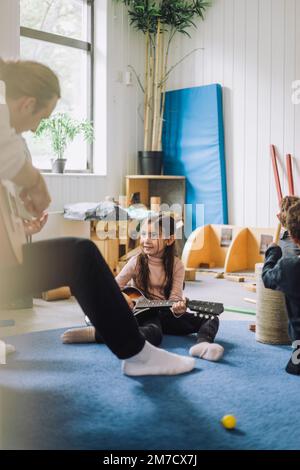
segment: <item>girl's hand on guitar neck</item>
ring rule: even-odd
[[[23,220],[24,229],[27,236],[31,236],[38,233],[42,230],[46,223],[48,219],[48,215],[46,212],[41,218],[29,220]]]
[[[180,316],[186,312],[186,299],[182,300],[175,303],[174,303],[171,309],[171,310],[175,316]]]

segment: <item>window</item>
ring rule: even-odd
[[[22,59],[35,60],[44,63],[52,68],[59,76],[62,92],[62,98],[54,112],[65,112],[78,120],[93,120],[92,98],[93,76],[93,0],[20,0],[21,27],[20,54]],[[65,156],[67,160],[66,171],[92,171],[92,145],[85,142],[82,136],[77,136],[72,144],[68,146]],[[41,169],[48,171],[51,167],[51,160],[53,153],[48,139],[36,140],[30,132],[25,136],[32,154],[34,164]]]

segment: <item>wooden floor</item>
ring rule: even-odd
[[[4,311],[0,312],[0,320],[12,320],[16,323],[14,326],[0,327],[0,337],[15,335],[30,332],[62,328],[68,328],[77,325],[85,324],[83,314],[81,309],[73,297],[72,299],[53,302],[48,302],[38,299],[34,299],[33,305],[33,309],[25,309]]]
[[[74,298],[67,300],[52,302],[46,302],[40,299],[34,299],[33,309],[15,310],[9,310],[0,312],[0,320],[14,320],[14,326],[0,327],[0,338],[8,336],[38,331],[62,328],[68,328],[80,325],[85,325],[84,316],[81,309]],[[226,305],[237,306],[245,308],[253,309],[255,305],[244,303],[243,297],[250,297],[255,298],[255,295],[248,292],[238,283],[234,283],[224,280],[217,280],[207,275],[197,277],[197,282],[186,282],[185,295],[192,299],[196,299],[220,301]],[[222,314],[221,321],[228,320],[255,321],[255,317],[249,315],[226,312]]]

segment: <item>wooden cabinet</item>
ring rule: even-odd
[[[174,212],[177,216],[178,219],[184,221],[185,212],[186,190],[186,179],[184,176],[160,175],[128,175],[126,178],[126,198],[129,204],[136,198],[143,204],[150,209],[151,198],[159,197],[161,201],[160,210],[168,212],[169,211]],[[177,241],[178,254],[181,255],[185,241],[185,237],[183,231],[182,231]]]

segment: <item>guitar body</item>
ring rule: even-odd
[[[19,215],[17,200],[13,183],[1,181],[0,184],[0,264],[1,268],[14,266],[22,263],[23,257],[22,249],[26,239],[23,226],[23,223]]]
[[[126,286],[126,287],[122,289],[122,293],[123,291],[135,304],[140,299],[147,299],[146,297],[141,290],[135,287],[130,286]]]

